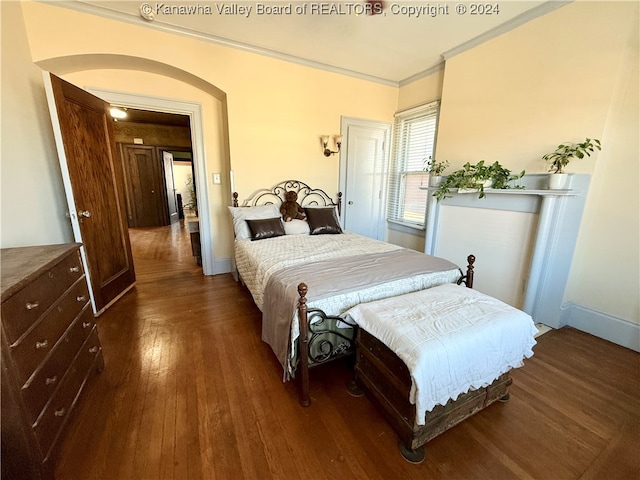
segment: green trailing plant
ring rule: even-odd
[[[430,175],[437,176],[441,176],[446,168],[449,166],[449,162],[447,160],[441,161],[437,161],[430,156],[428,160],[425,163],[425,170],[429,172]]]
[[[523,177],[526,174],[524,170],[518,174],[514,174],[508,169],[504,167],[497,161],[492,164],[486,164],[483,160],[473,165],[468,162],[460,169],[448,174],[433,195],[439,201],[452,196],[450,190],[455,189],[465,189],[477,191],[480,199],[485,197],[485,183],[490,183],[491,188],[496,189],[511,189],[509,188],[523,189],[525,186],[513,185],[513,182]]]
[[[584,142],[578,143],[568,143],[560,144],[554,152],[546,154],[541,158],[550,164],[548,171],[554,173],[564,173],[564,169],[574,157],[581,159],[587,156],[589,156],[597,150],[601,150],[601,144],[599,140],[586,138]]]

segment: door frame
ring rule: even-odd
[[[86,87],[86,90],[108,102],[119,106],[168,113],[186,115],[190,117],[190,125],[192,149],[192,160],[196,174],[196,193],[198,204],[198,214],[200,225],[202,256],[203,275],[215,275],[214,241],[211,232],[211,217],[208,198],[208,186],[207,181],[208,175],[204,152],[204,137],[202,108],[201,104],[158,97],[142,95],[90,87]]]
[[[345,116],[341,116],[341,133],[344,145],[348,145],[348,137],[349,127],[354,126],[369,128],[379,128],[386,131],[384,143],[384,164],[382,176],[382,202],[386,208],[387,185],[389,170],[390,149],[392,129],[392,124],[390,123]],[[343,199],[347,199],[347,182],[348,166],[347,149],[341,149],[339,156],[339,190],[342,194]],[[385,208],[383,208],[377,221],[378,227],[378,238],[387,239],[387,230]],[[344,226],[346,208],[343,205],[341,216],[342,223]]]

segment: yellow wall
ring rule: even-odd
[[[566,171],[592,174],[586,208],[564,300],[639,324],[638,224],[640,216],[638,201],[638,6],[638,2],[574,2],[450,59],[446,62],[436,157],[451,160],[451,168],[457,168],[467,161],[498,161],[514,171],[525,169],[529,173],[545,172],[547,168],[540,157],[564,141],[580,141],[587,137],[602,139],[603,152],[589,158],[572,162]]]
[[[581,141],[587,136],[601,139],[620,65],[631,23],[630,15],[635,7],[634,3],[577,2],[565,6],[503,35],[448,60],[446,65],[437,149],[437,157],[449,159],[454,168],[468,161],[499,161],[517,171],[525,169],[530,173],[545,171],[545,164],[539,159],[543,154],[553,150],[562,141]],[[598,156],[584,161],[576,161],[567,168],[569,172],[592,173]]]
[[[637,7],[634,15],[630,13],[629,18],[633,27],[630,31],[618,69],[619,74],[613,89],[613,97],[602,136],[605,147],[594,169],[592,183],[573,264],[565,299],[640,324],[640,279],[640,181],[639,62],[640,56],[638,41],[640,37],[638,11]]]
[[[230,200],[224,193],[229,187],[226,172],[230,169],[234,171],[235,188],[243,199],[255,190],[291,178],[301,179],[332,194],[337,192],[339,163],[326,161],[320,147],[319,135],[339,133],[341,115],[390,122],[396,107],[398,89],[315,69],[144,27],[114,21],[52,5],[34,2],[22,2],[12,7],[11,18],[2,18],[3,36],[6,30],[12,44],[30,45],[20,52],[20,61],[25,68],[14,73],[17,83],[24,80],[26,69],[33,73],[28,101],[40,109],[40,113],[30,115],[29,122],[40,122],[46,131],[48,119],[41,81],[34,62],[79,85],[202,103],[205,119],[205,149],[210,195],[215,256],[228,258],[232,255],[230,225],[227,209]],[[225,144],[219,99],[197,90],[198,79],[217,87],[228,111],[228,150]],[[3,236],[3,246],[34,243],[33,237],[19,230]],[[50,144],[36,162],[54,172],[58,168],[54,149]],[[50,203],[44,200],[34,207],[60,222],[61,207],[52,215]],[[38,178],[28,192],[41,184],[60,184],[54,174]],[[210,182],[212,172],[221,172],[226,185],[216,186]],[[11,175],[23,175],[24,167],[11,164],[7,167]],[[149,64],[153,65],[155,73],[141,71]],[[8,43],[3,42],[3,62]],[[3,99],[11,95],[3,89]],[[6,119],[14,113],[8,109]]]
[[[322,161],[319,138],[321,134],[339,133],[341,115],[388,121],[395,112],[397,89],[217,45],[199,40],[105,19],[35,2],[27,2],[23,6],[33,61],[77,54],[117,54],[149,59],[181,69],[207,81],[226,93],[228,101],[231,167],[234,171],[237,189],[246,195],[253,189],[287,178],[309,178],[328,191],[336,191],[338,183],[338,167]],[[144,85],[130,84],[129,90],[144,88]],[[169,89],[164,96],[176,97]]]
[[[428,75],[401,87],[398,93],[398,103],[397,107],[398,111],[403,110],[441,99],[442,95],[442,91],[444,74],[444,64],[441,68],[437,69],[432,73]]]
[[[34,64],[30,57],[29,46],[21,16],[20,4],[16,2],[0,2],[2,46],[1,63],[1,139],[1,243],[2,247],[68,242],[73,238],[70,224],[65,215],[66,204],[44,89],[40,70]]]

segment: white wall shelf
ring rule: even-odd
[[[569,189],[556,190],[544,189],[499,189],[485,188],[484,193],[488,195],[522,195],[551,196],[571,196],[578,195],[579,192]],[[474,192],[465,192],[461,193],[456,190],[458,189],[450,189],[450,194],[461,195],[478,195]],[[439,187],[421,187],[421,190],[426,190],[430,192],[435,192]]]

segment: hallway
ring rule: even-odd
[[[185,223],[189,221],[193,221],[193,217],[188,217],[168,226],[141,228],[130,228],[129,232],[136,273],[138,282],[153,281],[145,278],[149,275],[171,276],[169,272],[178,271],[190,271],[202,273],[202,268],[195,263],[192,253],[189,231]]]

